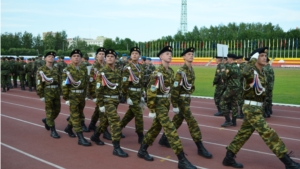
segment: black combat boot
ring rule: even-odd
[[[238,117],[232,117],[232,126],[236,126],[236,118]]]
[[[113,143],[114,150],[113,151],[113,155],[115,155],[121,157],[128,157],[128,154],[121,149],[120,145],[120,141],[115,141],[111,142]]]
[[[46,118],[43,118],[42,121],[44,123],[45,127],[46,130],[50,130],[50,128],[47,124],[46,122]]]
[[[300,169],[300,164],[296,162],[293,161],[288,154],[285,154],[284,157],[280,158],[280,159],[284,164],[286,169]]]
[[[69,115],[66,120],[69,121],[70,117]]]
[[[83,135],[83,132],[79,132],[77,133],[78,139],[78,144],[80,145],[87,146],[91,146],[91,143],[86,140]]]
[[[6,92],[6,88],[4,86],[2,92]]]
[[[25,90],[25,86],[23,85],[21,88],[21,90]]]
[[[29,91],[32,92],[32,87],[29,87]]]
[[[229,115],[226,115],[225,118],[225,122],[220,126],[225,127],[227,127],[232,125],[231,119],[230,119]]]
[[[93,135],[92,135],[90,139],[92,140],[90,141],[94,141],[97,145],[104,145],[104,142],[99,139],[99,138],[101,134],[95,130]]]
[[[178,168],[181,169],[194,169],[198,168],[196,167],[188,161],[184,154],[183,150],[182,152],[181,152],[177,155],[178,159]]]
[[[91,121],[88,127],[89,130],[91,131],[95,131],[96,129],[96,122],[92,121]]]
[[[269,110],[268,106],[265,106],[265,114],[267,118],[270,118],[270,114],[271,114]]]
[[[8,90],[12,87],[7,86],[7,91],[10,91]]]
[[[111,135],[108,130],[107,128],[106,128],[103,134],[103,138],[104,138],[108,140],[112,140]]]
[[[170,148],[171,147],[169,143],[167,138],[164,133],[163,134],[159,141],[159,144],[168,148]]]
[[[235,156],[235,154],[229,150],[227,150],[225,158],[223,160],[222,164],[225,166],[230,166],[234,168],[243,168],[243,165],[239,163],[236,162],[234,158]]]
[[[242,110],[241,108],[240,113],[237,117],[237,118],[242,119],[244,118],[244,115]]]
[[[273,114],[272,107],[272,103],[269,107],[270,114]]]
[[[121,134],[121,138],[125,138],[125,136],[122,132]]]
[[[144,144],[141,144],[141,146],[138,152],[137,156],[146,160],[147,161],[153,161],[154,160],[152,156],[149,155],[147,151],[148,145]]]
[[[83,120],[81,123],[83,133],[84,132],[90,132],[90,131],[85,124],[85,122]]]
[[[221,110],[222,109],[218,106],[217,105],[218,112],[215,113],[214,116],[223,116]]]
[[[198,149],[198,155],[202,156],[209,159],[212,158],[212,154],[208,152],[204,146],[203,145],[201,141],[197,142],[195,142],[196,145]]]
[[[60,137],[56,131],[55,126],[51,127],[50,126],[51,131],[50,136],[54,138],[60,138]]]
[[[138,143],[141,144],[143,140],[144,136],[144,134],[142,133],[137,133],[138,137]]]
[[[68,124],[64,131],[67,133],[68,133],[69,137],[73,137],[72,138],[76,137],[76,136],[72,130],[73,126],[72,126]]]

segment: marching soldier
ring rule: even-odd
[[[17,68],[18,69],[19,77],[20,84],[21,88],[21,90],[25,90],[25,79],[26,71],[25,73],[26,62],[24,62],[24,57],[20,57],[20,61]]]
[[[270,61],[268,57],[267,58],[267,62],[266,66],[263,67],[264,72],[265,71],[267,79],[267,84],[266,93],[265,110],[265,116],[269,118],[272,113],[272,100],[273,92],[275,77],[273,69],[269,62]]]
[[[9,85],[10,81],[9,77],[11,72],[10,73],[10,69],[11,71],[10,66],[7,60],[6,61],[6,57],[1,57],[1,85],[3,89],[2,92],[10,91],[9,90],[10,86]]]
[[[244,105],[244,100],[242,96],[243,92],[243,90],[242,86],[244,78],[241,76],[240,82],[241,86],[240,87],[240,91],[241,91],[239,95],[238,102],[240,112],[237,117],[238,118],[243,119],[244,117],[242,109],[243,103]],[[238,68],[239,66],[240,72],[242,74],[244,68],[246,64],[247,63],[243,61],[243,56],[237,56],[237,60],[236,60]]]
[[[263,103],[266,96],[265,87],[266,89],[266,82],[267,80],[262,68],[266,63],[267,47],[263,47],[255,50],[251,54],[252,58],[245,67],[242,75],[245,79],[245,83],[243,84],[244,90],[243,98],[245,99],[243,107],[243,112],[245,117],[241,126],[238,132],[231,143],[226,148],[227,150],[226,155],[223,161],[223,165],[227,166],[231,166],[235,168],[243,168],[242,164],[236,162],[234,158],[235,156],[250,137],[254,131],[257,131],[259,135],[265,143],[272,151],[284,164],[286,169],[300,169],[300,164],[295,162],[291,159],[287,153],[288,151],[285,145],[281,139],[278,135],[272,128],[268,126],[263,116]]]
[[[80,65],[80,61],[82,54],[80,50],[76,49],[71,52],[70,57],[71,63],[63,70],[62,79],[64,80],[62,83],[63,98],[66,102],[70,109],[70,119],[68,120],[68,124],[64,131],[71,137],[76,137],[72,130],[73,126],[76,133],[77,133],[78,139],[78,145],[89,146],[92,144],[86,140],[83,135],[82,131],[82,120],[81,120],[84,116],[83,112],[85,105],[85,100],[87,84],[87,69],[81,66]]]
[[[63,55],[59,57],[59,62],[57,64],[58,69],[61,74],[63,73],[63,68],[64,70],[67,66],[67,65],[64,61],[64,56]]]
[[[16,88],[17,88],[17,81],[18,73],[17,69],[18,63],[18,59],[17,57],[17,62],[14,57],[11,57],[11,66],[12,70],[11,68],[12,72],[11,70],[13,81],[13,87]]]
[[[151,62],[151,58],[149,57],[147,57],[145,63],[144,71],[143,86],[145,90],[146,90],[148,83],[149,82],[151,73],[155,71],[156,68],[155,67]],[[147,98],[145,94],[144,98],[145,96],[145,102],[147,102]]]
[[[102,47],[101,47],[97,49],[95,56],[95,61],[91,69],[89,81],[89,92],[95,103],[97,100],[96,91],[95,93],[96,85],[96,79],[99,72],[105,65],[105,61],[104,61],[106,49]],[[101,121],[106,119],[106,118],[103,113],[100,113],[99,107],[96,103],[96,106],[93,114],[91,118],[91,121],[88,127],[89,129],[95,131],[96,129],[96,124],[99,118],[100,124],[101,122]],[[103,138],[110,140],[111,140],[111,134],[109,133],[107,128],[106,128],[103,135]]]
[[[171,86],[174,82],[174,73],[172,69],[169,65],[172,59],[172,46],[166,46],[156,55],[160,58],[162,63],[157,69],[150,77],[150,81],[147,87],[147,96],[148,100],[147,104],[150,111],[148,116],[154,120],[151,127],[145,135],[140,148],[138,152],[138,157],[143,158],[148,161],[154,161],[153,157],[148,154],[147,150],[149,145],[152,145],[155,139],[163,127],[166,136],[169,141],[171,147],[177,156],[179,161],[178,164],[178,168],[183,169],[196,169],[196,167],[189,162],[185,156],[183,150],[182,144],[179,138],[178,134],[174,125],[169,119],[168,113],[170,106],[170,98]]]
[[[225,73],[223,73],[223,77],[225,78],[226,84],[226,89],[221,98],[220,107],[221,107],[221,111],[224,117],[225,117],[225,122],[220,126],[225,127],[232,126],[236,126],[236,121],[238,110],[238,98],[240,94],[240,86],[241,86],[240,82],[241,76],[239,68],[236,62],[235,61],[237,57],[237,56],[233,54],[229,54],[227,55],[229,64],[226,68]],[[230,111],[228,107],[231,107],[232,111],[232,122],[229,115]]]
[[[113,155],[121,157],[128,157],[128,154],[121,149],[120,145],[121,133],[120,118],[117,112],[117,108],[119,103],[119,99],[121,87],[120,85],[122,77],[121,78],[121,73],[119,69],[115,67],[115,63],[117,59],[116,52],[112,49],[109,49],[105,51],[106,65],[100,70],[97,76],[96,85],[96,93],[97,101],[96,103],[99,108],[101,114],[102,112],[106,118],[102,119],[97,129],[91,137],[91,140],[95,142],[99,145],[105,145],[99,138],[100,136],[105,130],[109,125],[111,129],[113,148],[114,146]]]
[[[28,85],[30,93],[31,91],[32,93],[32,88],[34,84],[35,78],[34,80],[34,76],[33,73],[34,75],[33,69],[34,71],[33,66],[34,66],[32,60],[32,58],[28,58],[27,61],[28,59],[28,64],[26,65],[25,70],[27,77]]]
[[[175,78],[171,95],[171,100],[173,107],[173,112],[175,113],[172,122],[177,130],[180,127],[183,121],[186,120],[190,133],[198,149],[198,154],[206,158],[212,158],[212,154],[207,151],[203,145],[202,140],[202,135],[199,127],[197,122],[191,112],[190,107],[191,98],[190,97],[193,92],[194,92],[195,88],[194,81],[195,83],[195,73],[192,66],[192,61],[193,63],[195,48],[191,47],[183,51],[181,55],[185,62],[183,66],[178,69]],[[158,144],[168,147],[171,147],[165,135],[163,134]]]
[[[221,98],[225,88],[226,88],[225,83],[223,79],[222,75],[225,70],[225,63],[227,63],[227,57],[224,57],[216,56],[217,67],[213,83],[213,87],[215,84],[216,88],[215,86],[214,98],[215,104],[218,110],[219,111],[215,113],[214,116],[222,116],[220,105]]]
[[[57,117],[59,114],[61,109],[60,94],[61,81],[60,72],[59,72],[57,67],[53,67],[52,64],[54,60],[55,56],[55,52],[47,52],[44,58],[46,62],[46,65],[40,67],[37,72],[37,93],[39,96],[41,101],[45,102],[45,104],[46,118],[43,118],[42,121],[44,123],[46,131],[47,130],[51,130],[51,132],[50,136],[54,138],[60,138],[60,137],[56,131],[55,127],[55,123],[54,121]]]
[[[143,133],[144,129],[143,114],[142,107],[144,102],[144,98],[142,97],[143,91],[143,86],[142,81],[144,73],[144,70],[142,66],[138,61],[141,54],[140,49],[137,47],[133,47],[130,51],[130,57],[131,55],[132,62],[126,65],[123,70],[122,77],[123,75],[122,82],[122,95],[126,97],[127,99],[127,104],[129,105],[129,109],[128,109],[120,123],[121,127],[122,128],[126,127],[127,124],[134,118],[135,118],[135,124],[136,132],[138,136],[138,143],[141,143],[143,139],[144,135]]]

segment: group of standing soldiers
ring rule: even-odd
[[[245,58],[245,63],[242,56],[238,56],[234,54],[228,54],[227,57],[216,56],[216,60],[217,66],[213,82],[213,86],[215,86],[214,100],[218,111],[213,115],[218,116],[225,116],[225,122],[220,126],[225,127],[232,126],[236,126],[236,119],[238,118],[243,119],[244,117],[242,107],[244,103],[243,95],[244,91],[243,87],[244,81],[244,77],[242,76],[245,66],[250,58]],[[272,114],[272,95],[274,84],[274,72],[272,67],[269,62],[269,58],[267,58],[266,65],[262,68],[266,76],[267,82],[266,93],[266,97],[264,101],[264,112],[263,116],[266,118]],[[231,109],[232,115],[232,120],[229,115]],[[253,55],[253,53],[250,54]]]

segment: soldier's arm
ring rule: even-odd
[[[69,85],[67,84],[66,83],[67,76],[66,73],[63,72],[62,75],[62,80],[61,84],[62,88],[63,99],[67,101],[68,99],[69,101]]]
[[[181,73],[179,72],[177,72],[175,76],[175,80],[173,86],[172,85],[171,97],[171,101],[174,108],[178,108],[178,102],[180,91],[181,88],[180,83],[182,76],[181,78]]]
[[[95,89],[96,80],[94,78],[95,73],[94,68],[93,66],[90,72],[89,81],[89,94],[93,97],[91,98],[96,98]]]
[[[45,97],[44,96],[44,89],[45,85],[43,81],[42,83],[42,78],[39,73],[40,69],[41,70],[40,68],[37,72],[36,79],[37,80],[36,85],[37,95],[41,98]]]
[[[215,75],[213,82],[213,85],[217,85],[221,78],[221,72],[220,67],[218,64]]]
[[[149,84],[148,82],[147,91],[147,100],[148,98],[147,105],[148,109],[149,107],[150,112],[154,113],[155,111],[155,106],[156,108],[155,101],[156,101],[157,89],[155,85],[155,84],[157,77],[157,72],[155,72],[151,75],[150,80]]]
[[[104,86],[102,84],[102,78],[101,74],[98,74],[97,78],[96,79],[96,85],[95,89],[97,100],[96,104],[100,107],[103,107],[104,105]]]
[[[128,68],[127,70],[127,66],[125,66],[123,70],[122,77],[122,95],[127,97],[127,93],[129,84],[129,78],[130,74]]]

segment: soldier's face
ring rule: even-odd
[[[221,59],[219,58],[218,59],[217,57],[216,62],[218,65],[221,61]]]
[[[104,60],[105,53],[103,52],[98,52],[97,57],[97,61],[99,62]]]
[[[266,53],[262,53],[260,54],[259,55],[257,61],[258,64],[262,66],[266,65],[267,64],[266,60],[267,58],[267,54]]]
[[[138,60],[140,56],[138,52],[137,51],[133,51],[131,54],[131,57],[132,61],[137,61]]]
[[[112,54],[107,54],[105,59],[107,64],[111,65],[115,63],[116,59],[116,57]]]
[[[238,64],[242,63],[243,61],[243,59],[238,59],[236,60]]]
[[[165,52],[160,55],[160,59],[168,63],[170,63],[172,60],[172,53],[170,52]]]
[[[187,53],[183,56],[183,58],[184,60],[189,62],[193,62],[194,57],[194,53],[193,52],[189,52]]]
[[[146,64],[150,64],[150,60],[146,60],[146,62],[145,60]]]
[[[71,62],[75,64],[76,64],[80,63],[81,59],[80,55],[78,54],[73,54],[71,57]]]
[[[54,59],[54,56],[52,55],[48,55],[45,59],[46,63],[47,62],[53,63]]]
[[[228,58],[228,60],[227,60],[229,64],[233,63],[233,58]]]

